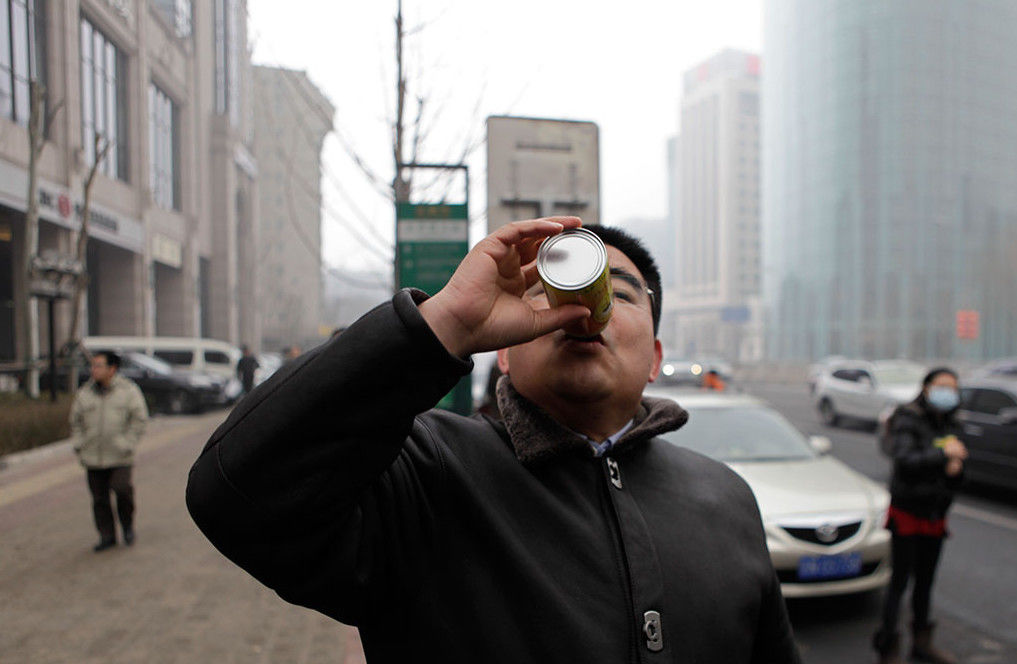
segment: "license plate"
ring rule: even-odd
[[[848,578],[857,576],[861,573],[862,561],[861,553],[855,552],[834,555],[818,556],[807,556],[800,558],[798,568],[798,578],[802,581]]]

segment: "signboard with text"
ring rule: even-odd
[[[396,249],[396,282],[398,288],[414,287],[432,295],[443,288],[469,250],[469,225],[467,204],[424,204],[398,203],[397,208]],[[437,406],[463,415],[472,413],[471,377],[465,376]]]

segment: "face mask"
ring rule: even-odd
[[[927,400],[930,405],[937,410],[943,412],[947,412],[955,408],[959,403],[959,397],[957,391],[949,387],[933,387],[928,391]]]

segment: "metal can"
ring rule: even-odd
[[[613,296],[606,247],[597,235],[583,228],[574,228],[548,238],[539,247],[536,263],[537,270],[549,302],[552,307],[575,303],[587,307],[591,312],[591,316],[581,323],[582,330],[566,329],[582,336],[595,336],[606,327],[611,316],[613,305]]]

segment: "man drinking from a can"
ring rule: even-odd
[[[508,223],[472,248],[446,286],[432,297],[409,288],[366,315],[342,334],[278,372],[236,408],[210,440],[188,479],[188,505],[199,527],[223,553],[285,598],[359,628],[368,662],[440,661],[445,662],[798,662],[798,656],[753,496],[747,485],[725,466],[656,438],[684,424],[688,415],[672,401],[642,398],[643,388],[659,373],[660,274],[642,243],[619,230],[591,225],[578,234],[575,216]],[[471,354],[496,349],[503,373],[496,390],[503,421],[457,415],[432,408],[472,367]],[[578,291],[610,290],[608,302]],[[597,308],[609,310],[606,320],[595,320]]]

